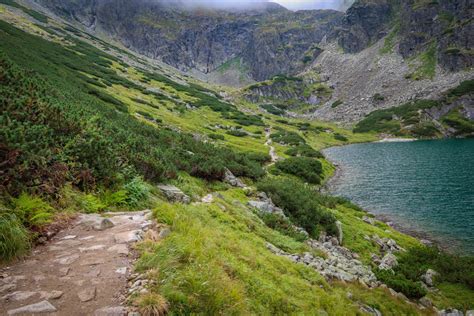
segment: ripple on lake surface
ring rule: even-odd
[[[325,150],[325,155],[332,161],[338,164],[341,169],[337,177],[331,181],[330,191],[334,194],[346,197],[375,214],[388,216],[405,229],[425,233],[434,239],[474,254],[474,139],[454,139],[450,140],[422,141],[397,143],[377,143],[359,144],[332,148]]]

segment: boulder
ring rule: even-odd
[[[205,196],[201,199],[201,202],[206,203],[212,203],[213,201],[213,195],[211,194],[209,194]]]
[[[245,184],[238,178],[234,176],[230,170],[226,168],[225,171],[224,178],[224,182],[225,182],[233,186],[242,188],[245,187]]]
[[[170,185],[158,185],[158,187],[163,193],[169,201],[174,202],[189,204],[191,201],[190,197],[184,193],[178,188],[176,186]]]
[[[398,265],[397,258],[391,253],[387,253],[382,259],[380,265],[379,264],[379,269],[386,270],[392,269]]]
[[[34,304],[33,304],[21,307],[16,309],[10,310],[6,313],[9,315],[25,314],[44,313],[49,313],[56,312],[57,310],[52,304],[45,300],[42,301]]]
[[[426,297],[423,297],[419,299],[420,304],[425,307],[427,308],[431,308],[433,305],[430,299]]]
[[[363,216],[362,220],[367,223],[373,225],[375,224],[375,222],[374,218],[366,216]]]
[[[425,274],[424,273],[421,277],[421,280],[427,285],[431,287],[434,286],[434,277],[439,274],[434,270],[430,269],[428,269]]]
[[[456,309],[449,308],[447,309],[442,310],[437,314],[440,316],[463,316],[463,313],[460,311]]]
[[[80,217],[80,224],[85,226],[87,228],[85,229],[101,231],[105,230],[114,226],[114,225],[110,219],[106,218],[103,217],[97,214],[81,214]],[[75,240],[67,239],[64,241],[73,241]]]

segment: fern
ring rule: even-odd
[[[14,209],[15,215],[22,221],[25,226],[30,227],[40,227],[51,222],[53,215],[54,209],[47,203],[40,198],[32,196],[26,193],[22,193],[17,199],[13,199]]]
[[[96,213],[104,210],[104,209],[108,206],[99,199],[93,195],[92,194],[88,194],[83,196],[79,202],[80,205],[83,211],[87,213]]]

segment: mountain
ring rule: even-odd
[[[295,74],[316,58],[320,52],[315,46],[341,19],[342,13],[335,11],[306,11],[292,12],[274,3],[264,3],[260,6],[238,10],[200,7],[191,7],[175,2],[141,0],[127,1],[110,1],[106,0],[94,1],[65,1],[41,0],[41,3],[57,14],[80,24],[92,32],[105,35],[115,39],[126,47],[146,56],[161,60],[177,68],[209,77],[218,76],[222,77],[223,72],[235,71],[234,77],[244,77],[244,82],[255,80],[260,81],[282,73]]]

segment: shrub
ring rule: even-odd
[[[264,109],[268,112],[275,115],[281,115],[285,114],[285,111],[271,104],[266,104],[259,106]]]
[[[345,136],[341,134],[337,133],[335,133],[334,136],[335,139],[339,141],[348,141],[348,138]]]
[[[246,132],[242,130],[230,130],[226,132],[227,134],[238,137],[243,137],[248,135],[247,132]]]
[[[457,87],[448,91],[448,96],[451,97],[459,97],[464,95],[470,93],[474,92],[474,80],[468,80],[461,82]]]
[[[374,101],[384,101],[385,99],[385,97],[379,93],[375,93],[377,94],[374,94],[372,98],[373,98]]]
[[[293,157],[280,161],[278,161],[275,165],[278,169],[285,173],[297,176],[309,183],[314,184],[320,184],[321,180],[322,166],[320,162],[312,158],[304,157]]]
[[[108,206],[104,203],[98,198],[91,194],[87,194],[80,197],[79,201],[78,201],[82,211],[86,213],[95,213],[103,211],[103,210]]]
[[[386,270],[374,269],[374,272],[378,279],[383,282],[389,287],[393,289],[398,292],[405,294],[409,298],[418,299],[426,295],[427,291],[422,287],[421,282],[416,282],[412,280],[408,279],[402,274],[394,272],[390,270]]]
[[[332,103],[331,108],[335,108],[344,103],[343,102],[342,100],[336,100],[336,101]]]
[[[322,208],[315,198],[318,194],[299,181],[287,178],[279,178],[277,179],[267,179],[257,183],[257,189],[266,192],[271,198],[273,202],[284,210],[285,215],[289,217],[292,222],[303,228],[313,237],[317,237],[319,233],[319,228],[322,228],[330,234],[335,234],[337,231],[335,225],[335,219],[333,215]]]
[[[30,245],[29,242],[29,238],[27,230],[24,227],[21,222],[15,214],[3,213],[4,211],[0,209],[0,260],[9,260],[18,256],[25,254],[28,250]]]
[[[21,220],[26,227],[35,228],[39,228],[44,225],[50,223],[52,219],[54,209],[47,203],[40,198],[32,196],[26,193],[22,193],[18,198],[12,200],[14,207],[14,212],[17,217]]]
[[[216,134],[212,133],[214,134],[208,134],[208,137],[215,140],[225,140],[225,139],[224,135],[220,134]]]
[[[126,192],[126,201],[128,205],[134,207],[138,206],[141,202],[145,202],[149,198],[150,190],[147,184],[143,180],[143,179],[139,177],[135,177],[135,178],[125,185],[124,184],[124,189]]]
[[[294,132],[288,131],[282,129],[270,135],[270,136],[272,140],[278,143],[284,144],[293,145],[305,144],[306,142],[300,135]]]
[[[293,238],[298,241],[303,241],[307,239],[307,236],[303,233],[295,229],[293,225],[290,220],[279,215],[270,213],[260,212],[259,216],[267,226],[283,234]]]

